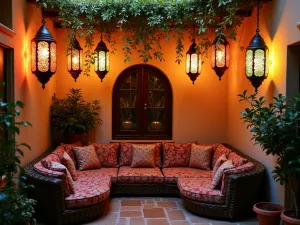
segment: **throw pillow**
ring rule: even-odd
[[[63,157],[63,155],[65,151],[64,147],[60,146],[58,146],[53,152],[53,154],[56,154],[60,159],[60,161]]]
[[[97,156],[94,145],[88,145],[90,146],[80,147],[73,147],[73,151],[77,161],[79,168],[79,170],[98,169],[102,168],[101,167],[101,165]]]
[[[56,171],[63,172],[65,175],[65,193],[66,196],[70,196],[69,195],[74,193],[74,185],[73,180],[70,173],[67,168],[63,165],[59,163],[55,162],[52,162],[50,168],[51,170]]]
[[[155,167],[155,145],[137,145],[133,144],[133,155],[131,167],[133,168],[137,168],[142,167],[142,168],[151,167]]]
[[[222,144],[219,144],[215,149],[213,156],[212,163],[212,168],[214,168],[216,162],[221,155],[225,154],[227,158],[229,154],[230,154],[231,150]]]
[[[49,154],[48,156],[41,160],[42,165],[46,168],[49,169],[50,169],[51,163],[54,162],[60,163],[60,159],[58,155],[53,153]]]
[[[61,144],[61,145],[65,150],[65,152],[67,152],[73,161],[75,166],[77,167],[76,161],[75,157],[73,153],[73,147],[80,147],[83,145],[79,142],[75,142],[77,143],[69,144]]]
[[[193,143],[192,142],[190,143],[179,144],[169,143],[164,143],[163,146],[163,167],[188,167],[190,159],[191,149]]]
[[[224,154],[222,155],[221,155],[215,164],[215,165],[212,172],[212,176],[213,178],[215,174],[221,165],[226,161],[227,161],[227,158],[225,154]]]
[[[66,166],[66,167],[70,173],[74,181],[76,181],[78,177],[78,176],[74,163],[68,153],[64,152],[63,157],[61,161],[64,166]]]
[[[232,160],[234,167],[238,167],[243,165],[247,163],[248,161],[248,160],[240,156],[236,153],[235,152],[231,152],[228,157],[229,160]]]
[[[202,169],[207,170],[211,170],[211,162],[213,147],[200,145],[192,144],[190,160],[189,167]]]
[[[217,189],[221,187],[222,178],[224,171],[235,167],[234,166],[232,163],[232,160],[228,160],[222,164],[217,171],[213,177],[212,183],[212,187],[213,189]]]
[[[95,148],[98,158],[100,162],[101,166],[106,167],[118,167],[118,157],[119,145],[118,143],[110,144],[98,144],[94,143]]]

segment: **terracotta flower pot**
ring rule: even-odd
[[[296,219],[295,216],[295,210],[284,210],[283,212],[282,210],[281,217],[284,222],[285,220],[285,225],[300,225],[300,219]]]
[[[253,211],[257,213],[257,217],[259,222],[259,225],[280,225],[280,215],[281,213],[284,209],[284,207],[280,205],[271,203],[272,202],[262,202],[255,204],[253,207]]]

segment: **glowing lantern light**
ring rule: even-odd
[[[102,81],[107,73],[108,73],[110,68],[109,59],[109,51],[102,39],[102,31],[101,34],[101,40],[98,44],[95,50],[95,71],[100,79],[101,79],[101,83]]]
[[[224,73],[229,67],[230,61],[230,46],[227,40],[225,39],[224,38],[223,42],[218,45],[217,44],[217,39],[214,40],[212,48],[211,65],[212,67],[215,71],[220,80]]]
[[[75,39],[73,44],[71,48],[68,51],[68,58],[67,62],[68,72],[71,74],[75,81],[76,83],[76,81],[83,69],[83,51],[77,39]]]
[[[195,42],[195,40],[192,45],[190,47],[186,54],[186,72],[188,76],[189,76],[193,83],[193,85],[195,81],[200,74],[201,72],[201,55],[197,50],[197,46]]]

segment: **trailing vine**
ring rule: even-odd
[[[196,37],[199,51],[203,54],[207,55],[208,50],[214,40],[210,37],[216,36],[219,44],[222,39],[227,38],[235,40],[237,33],[237,29],[244,18],[237,16],[237,12],[242,4],[249,4],[250,8],[253,0],[246,1],[244,0],[36,0],[44,7],[56,8],[59,12],[59,20],[62,27],[70,28],[69,44],[71,44],[76,35],[85,39],[85,69],[84,74],[88,76],[91,65],[94,61],[94,35],[102,27],[105,33],[104,38],[111,46],[112,53],[115,49],[116,39],[114,34],[120,29],[122,33],[121,39],[123,43],[122,47],[125,57],[124,61],[130,61],[131,57],[132,51],[137,51],[140,57],[145,63],[151,59],[164,60],[162,45],[164,41],[174,38],[176,43],[176,62],[180,63],[184,55],[184,45],[183,47],[184,34],[189,33],[189,39],[193,41],[193,27],[196,27]]]

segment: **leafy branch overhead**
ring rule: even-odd
[[[69,36],[72,39],[75,33],[80,37],[85,39],[86,57],[85,67],[89,69],[85,73],[87,76],[90,66],[94,62],[93,51],[95,47],[93,37],[96,32],[101,30],[105,33],[104,37],[107,42],[111,44],[111,49],[115,50],[116,39],[115,34],[118,27],[122,32],[122,37],[119,39],[123,41],[122,49],[125,55],[125,62],[130,61],[131,57],[132,51],[137,51],[141,59],[145,62],[151,59],[164,60],[164,56],[162,50],[163,43],[169,39],[174,38],[176,43],[176,62],[180,63],[184,54],[183,38],[185,33],[189,33],[189,39],[192,40],[194,36],[194,29],[196,29],[195,33],[199,51],[206,54],[213,40],[213,32],[220,42],[224,38],[235,39],[237,32],[237,28],[241,23],[243,19],[236,14],[242,3],[247,7],[252,7],[253,0],[248,1],[240,0],[37,0],[42,6],[57,9],[59,12],[59,18],[60,22],[63,27],[71,28],[73,34]]]

